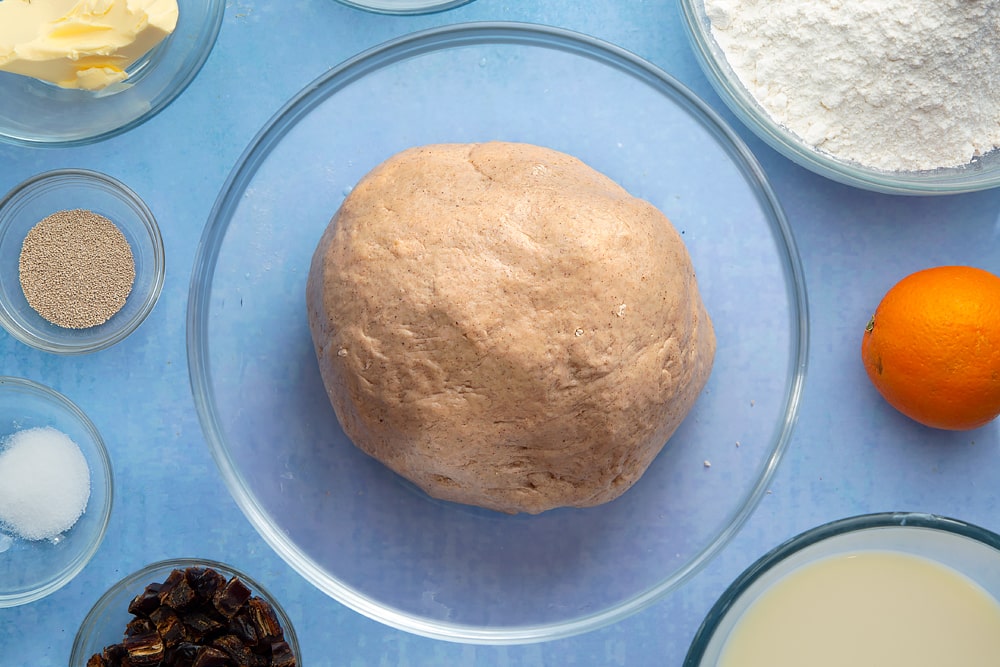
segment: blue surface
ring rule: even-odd
[[[196,555],[226,561],[251,573],[280,597],[296,625],[307,665],[679,665],[702,617],[731,580],[763,552],[799,531],[829,520],[868,511],[906,510],[944,513],[1000,532],[1000,426],[996,423],[969,433],[946,433],[923,428],[892,411],[869,386],[858,356],[863,325],[885,291],[906,273],[933,265],[959,263],[1000,271],[1000,191],[927,199],[872,194],[830,182],[790,163],[737,126],[763,165],[795,231],[810,297],[811,347],[805,391],[795,435],[768,494],[744,528],[719,556],[676,593],[619,624],[570,639],[525,646],[492,647],[446,644],[389,629],[344,608],[309,585],[270,551],[237,509],[209,456],[195,413],[187,376],[185,333],[188,280],[203,225],[228,172],[256,132],[287,99],[328,68],[373,45],[420,28],[471,20],[521,20],[567,27],[615,43],[664,68],[735,123],[695,64],[673,0],[519,3],[506,0],[480,0],[448,12],[419,17],[391,17],[361,12],[327,0],[297,0],[279,3],[230,1],[218,44],[198,78],[171,106],[136,130],[91,146],[59,150],[0,145],[0,192],[39,172],[56,167],[84,167],[106,172],[136,189],[158,217],[167,252],[167,276],[161,300],[145,323],[123,343],[85,357],[58,357],[31,350],[6,335],[0,336],[0,372],[44,382],[78,402],[104,434],[115,465],[117,497],[108,535],[96,557],[72,583],[43,601],[0,612],[0,665],[44,667],[65,665],[76,628],[91,605],[112,582],[147,563],[166,557]]]

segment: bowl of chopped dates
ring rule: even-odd
[[[298,641],[287,615],[269,592],[245,574],[228,565],[210,560],[185,558],[161,561],[144,567],[113,585],[98,601],[85,618],[75,638],[69,662],[70,667],[122,667],[126,665],[152,667],[228,667],[232,665],[247,665],[255,667],[299,667],[301,663]]]

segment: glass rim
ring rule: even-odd
[[[864,514],[834,520],[806,530],[779,544],[761,556],[743,571],[724,591],[710,609],[695,635],[683,663],[683,667],[702,667],[702,658],[720,625],[727,617],[731,609],[756,582],[785,560],[811,546],[842,535],[876,529],[893,528],[908,528],[929,529],[971,539],[997,551],[1000,557],[1000,535],[979,526],[953,518],[929,513],[901,511],[890,511]]]
[[[785,127],[777,123],[738,79],[725,60],[725,56],[711,35],[706,23],[708,19],[703,10],[703,0],[679,0],[684,25],[696,59],[712,87],[732,113],[752,132],[776,151],[806,169],[839,183],[867,190],[888,194],[925,196],[967,193],[990,189],[1000,186],[1000,167],[983,176],[972,165],[978,164],[976,159],[968,166],[942,168],[930,171],[886,171],[839,159],[809,146]],[[993,153],[1000,157],[1000,149],[994,149]]]
[[[18,606],[39,600],[57,591],[74,579],[92,559],[100,547],[107,532],[114,503],[114,473],[107,446],[96,425],[78,405],[59,391],[35,381],[21,377],[2,375],[0,379],[0,392],[9,387],[41,397],[59,406],[71,415],[87,433],[94,446],[99,460],[93,461],[84,453],[91,468],[91,485],[103,478],[102,489],[106,500],[101,508],[97,531],[84,550],[79,553],[58,576],[52,578],[46,583],[30,591],[18,594],[0,596],[0,608]],[[101,476],[95,475],[93,468],[95,464],[100,466]]]
[[[0,143],[38,148],[64,148],[94,144],[120,135],[140,126],[157,115],[173,103],[190,85],[200,73],[214,48],[221,30],[225,14],[226,4],[225,0],[192,0],[204,6],[205,18],[192,24],[182,24],[183,18],[179,18],[178,28],[151,51],[161,61],[167,61],[163,70],[172,74],[170,80],[149,91],[148,99],[141,100],[145,105],[139,113],[130,113],[128,119],[116,126],[97,129],[88,134],[78,133],[70,137],[57,137],[38,132],[21,134],[0,126]],[[133,66],[140,66],[140,79],[149,74],[152,69],[149,62],[144,62],[151,54],[146,54]],[[184,51],[180,50],[191,45],[197,46],[196,50]],[[118,94],[128,95],[131,91]],[[11,73],[10,77],[20,77]]]
[[[395,15],[423,15],[441,12],[467,4],[474,0],[401,0],[340,0],[336,0],[346,6],[378,14]]]
[[[745,143],[707,104],[665,71],[626,50],[599,39],[563,28],[519,22],[490,21],[455,24],[427,29],[395,38],[359,54],[315,79],[278,110],[250,142],[224,184],[199,243],[189,287],[187,326],[189,378],[202,431],[227,487],[242,512],[270,547],[310,583],[345,606],[391,627],[434,639],[475,644],[523,644],[569,637],[614,623],[655,603],[697,573],[735,535],[758,504],[790,440],[805,377],[808,343],[808,316],[803,274],[791,229],[762,169]],[[233,196],[251,181],[257,169],[290,127],[322,101],[369,72],[426,53],[480,43],[525,45],[561,50],[600,61],[662,91],[668,90],[701,117],[724,143],[747,181],[755,190],[781,252],[789,299],[791,338],[788,387],[783,398],[784,416],[755,484],[728,519],[725,528],[683,566],[656,585],[606,609],[564,621],[528,626],[489,628],[431,620],[378,602],[329,575],[297,546],[271,526],[269,516],[246,486],[226,447],[224,431],[216,415],[206,337],[209,292],[220,249],[239,198]]]
[[[30,177],[12,188],[0,201],[0,244],[7,233],[10,221],[2,214],[11,206],[31,198],[36,193],[65,184],[76,184],[99,188],[109,195],[125,203],[134,213],[152,248],[152,260],[149,272],[152,278],[149,290],[142,298],[142,302],[132,316],[103,336],[82,341],[62,340],[37,335],[4,303],[0,303],[0,326],[22,343],[43,351],[63,355],[77,355],[103,350],[123,340],[140,326],[153,309],[159,298],[165,278],[165,251],[162,235],[155,216],[141,197],[127,185],[108,174],[85,168],[61,168],[43,172]]]
[[[147,585],[154,582],[149,579],[153,572],[194,567],[211,568],[224,575],[228,573],[239,577],[251,590],[254,595],[267,601],[273,608],[281,623],[285,640],[291,648],[298,664],[302,665],[301,649],[295,629],[289,616],[276,597],[266,588],[240,568],[224,562],[208,558],[184,557],[175,557],[162,559],[148,564],[115,581],[97,600],[87,613],[76,632],[70,653],[69,666],[74,667],[84,667],[90,656],[86,645],[95,624],[101,615],[109,611],[109,605],[118,594],[134,587]],[[123,634],[126,626],[122,624]],[[123,606],[122,611],[128,613]]]

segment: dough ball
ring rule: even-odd
[[[692,407],[710,372],[715,348],[714,330],[698,293],[693,268],[680,236],[662,213],[574,157],[532,144],[498,143],[425,145],[399,153],[371,171],[349,194],[321,238],[312,260],[307,287],[308,319],[324,383],[341,425],[354,444],[433,496],[510,513],[536,513],[560,506],[590,507],[617,498],[638,480]]]

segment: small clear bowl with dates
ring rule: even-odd
[[[86,667],[93,656],[120,651],[127,625],[134,619],[147,619],[151,623],[147,636],[124,648],[146,653],[144,659],[161,658],[169,651],[194,651],[203,646],[211,646],[225,654],[209,664],[237,664],[229,661],[232,653],[241,653],[252,665],[261,662],[258,657],[266,658],[269,664],[296,667],[301,665],[301,649],[289,616],[266,588],[237,567],[214,560],[197,558],[175,558],[152,563],[128,575],[112,585],[95,603],[79,627],[71,651],[68,667]],[[186,601],[180,615],[175,608],[182,608],[175,600]],[[161,664],[157,661],[141,664]]]

